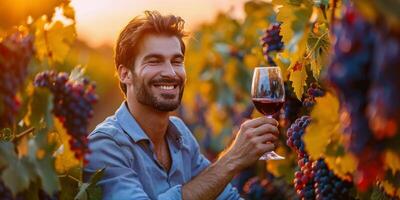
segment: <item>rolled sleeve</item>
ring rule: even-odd
[[[165,192],[159,195],[158,194],[158,199],[161,200],[165,199],[166,200],[182,200],[182,185],[175,185]]]
[[[193,154],[192,157],[192,172],[193,176],[197,176],[202,171],[210,165],[210,161],[203,155],[201,154],[198,142],[196,140],[192,134],[190,134],[190,141],[192,149]],[[234,187],[229,183],[217,198],[217,200],[235,200],[242,199],[239,194],[237,189]]]

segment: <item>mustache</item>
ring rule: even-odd
[[[149,82],[149,84],[158,84],[167,83],[171,83],[175,84],[174,83],[178,85],[182,85],[183,84],[183,80],[182,80],[178,78],[157,78],[159,79],[154,79]]]

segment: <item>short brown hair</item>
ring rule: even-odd
[[[145,36],[151,34],[158,34],[172,36],[176,36],[179,40],[181,45],[181,49],[183,54],[185,53],[185,45],[182,39],[186,34],[183,29],[184,29],[184,20],[180,17],[172,15],[163,16],[159,12],[155,11],[145,11],[145,16],[140,16],[136,17],[130,21],[124,29],[120,33],[116,44],[115,51],[115,63],[117,70],[119,65],[123,65],[127,68],[132,69],[140,43],[141,39]],[[120,87],[126,96],[126,85],[120,82]]]

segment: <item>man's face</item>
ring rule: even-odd
[[[133,72],[133,85],[135,98],[141,103],[152,107],[160,111],[174,111],[180,104],[186,79],[186,75],[183,62],[184,58],[178,38],[174,36],[154,35],[147,35],[141,42],[140,49],[135,60]]]

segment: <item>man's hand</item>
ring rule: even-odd
[[[274,150],[276,146],[275,142],[277,141],[278,137],[279,131],[277,127],[278,123],[275,119],[271,118],[264,117],[260,117],[255,119],[245,121],[241,126],[236,137],[234,141],[227,151],[223,156],[224,157],[232,162],[231,166],[235,172],[236,171],[240,170],[252,164],[260,158],[266,152]]]
[[[187,200],[215,199],[223,190],[237,172],[246,167],[252,164],[256,161],[266,152],[274,150],[276,145],[274,143],[276,142],[279,132],[277,127],[278,123],[275,119],[264,117],[260,117],[255,119],[249,120],[243,123],[240,128],[233,143],[219,159],[204,170],[197,176],[182,187],[182,199]]]

